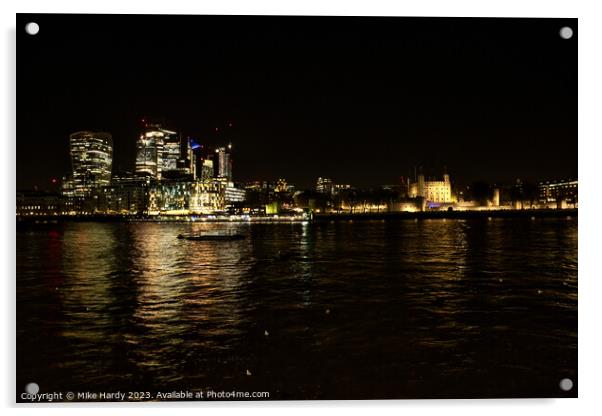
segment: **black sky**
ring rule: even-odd
[[[438,175],[445,164],[454,181],[466,184],[478,180],[509,183],[519,178],[533,181],[577,176],[577,19],[498,19],[196,16],[18,15],[17,20],[17,188],[49,188],[52,177],[60,177],[69,170],[68,133],[84,129],[109,131],[114,137],[114,170],[133,170],[139,120],[145,116],[165,118],[168,127],[210,145],[231,140],[234,146],[234,180],[287,178],[290,182],[307,187],[319,176],[330,176],[337,182],[366,186],[395,183],[419,164],[427,174]],[[234,126],[227,136],[217,137],[212,129],[232,121]],[[22,28],[30,21],[38,22],[41,30],[37,36],[27,35]],[[568,24],[576,33],[571,40],[563,40],[558,30]]]

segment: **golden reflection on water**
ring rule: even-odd
[[[363,379],[378,383],[379,371],[402,373],[405,386],[419,385],[425,377],[447,377],[489,365],[535,373],[561,356],[565,373],[573,375],[571,348],[576,347],[577,222],[553,220],[513,221],[494,219],[490,221],[463,220],[445,221],[441,220],[274,225],[186,223],[70,223],[58,231],[24,234],[18,255],[20,305],[26,305],[30,286],[56,290],[21,313],[26,322],[36,322],[35,330],[21,323],[25,336],[18,341],[26,350],[32,332],[46,325],[55,361],[47,364],[42,356],[32,372],[45,367],[50,380],[58,373],[63,380],[104,386],[113,383],[172,385],[183,382],[200,386],[210,381],[247,380],[246,370],[250,368],[254,379],[318,395],[329,389],[330,376],[364,389]],[[241,241],[215,242],[177,240],[177,234],[230,227],[249,236]],[[43,258],[47,267],[30,263],[34,258]],[[38,310],[55,312],[46,316],[35,316]]]
[[[93,343],[111,336],[108,325],[111,318],[109,310],[111,303],[115,301],[110,290],[111,286],[110,277],[114,269],[114,258],[116,241],[114,234],[114,228],[107,224],[98,223],[76,224],[64,233],[62,255],[62,269],[65,279],[70,283],[62,288],[60,292],[63,304],[63,309],[67,318],[63,327],[63,336],[77,338],[87,342]]]
[[[172,358],[174,348],[220,348],[220,340],[223,335],[234,336],[240,333],[239,324],[244,321],[240,286],[244,284],[243,279],[252,265],[248,240],[225,242],[214,242],[179,240],[175,237],[180,232],[197,232],[218,227],[210,224],[181,225],[175,229],[173,225],[149,223],[132,228],[132,241],[137,248],[135,264],[139,272],[136,280],[138,288],[135,311],[132,318],[139,329],[126,335],[126,341],[137,347],[133,360],[138,367],[162,367]],[[148,340],[153,340],[153,349],[143,348]],[[203,334],[197,332],[205,328],[207,332]],[[172,363],[176,366],[182,363]]]

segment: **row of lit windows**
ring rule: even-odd
[[[30,210],[37,210],[46,209],[44,210],[51,209],[55,209],[58,207],[53,205],[46,206],[34,205],[30,205],[28,206],[22,206],[18,207],[20,211],[21,210],[27,209]]]

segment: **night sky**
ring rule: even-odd
[[[69,171],[68,134],[81,130],[109,131],[114,137],[114,172],[134,169],[135,145],[143,117],[165,118],[165,126],[210,146],[232,141],[234,181],[284,179],[301,187],[313,185],[318,176],[332,177],[335,182],[363,186],[394,184],[421,165],[427,175],[439,175],[445,165],[457,185],[479,180],[499,183],[577,177],[577,19],[495,19],[190,16],[22,15],[17,15],[17,189],[51,189],[51,178],[59,178]],[[29,20],[40,24],[40,34],[30,37],[22,29]],[[559,37],[559,28],[570,25],[576,34],[569,41]],[[230,123],[235,127],[215,133],[214,129]]]

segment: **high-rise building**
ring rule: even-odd
[[[145,130],[139,137],[137,143],[137,149],[135,173],[142,176],[149,176],[160,181],[163,162],[164,138],[165,134],[162,130],[159,125],[147,125]]]
[[[203,164],[206,158],[204,146],[198,142],[198,140],[193,138],[189,138],[188,142],[190,147],[190,167],[191,165],[193,179],[198,179],[202,177]]]
[[[191,142],[188,138],[182,138],[179,133],[165,129],[159,124],[146,124],[145,129],[139,138],[137,143],[136,174],[143,176],[149,176],[158,180],[165,178],[175,179],[185,176],[195,175],[194,157]]]
[[[161,160],[161,172],[172,171],[177,171],[181,164],[182,158],[182,144],[179,136],[176,132],[160,129],[160,131],[163,135],[163,153],[160,158]]]
[[[217,174],[216,176],[219,178],[225,178],[229,181],[232,181],[232,168],[231,153],[232,145],[230,144],[226,147],[220,147],[216,148]]]
[[[111,134],[103,132],[80,131],[70,135],[70,149],[72,169],[72,173],[68,187],[71,191],[70,196],[87,196],[95,188],[109,185],[111,181],[111,176],[113,149],[113,143]]]
[[[190,175],[192,179],[196,178],[196,156],[192,146],[193,146],[192,140],[189,138],[182,138],[180,142],[181,146],[181,155],[180,159],[178,163],[178,169],[181,174],[186,176]]]

